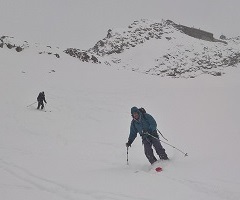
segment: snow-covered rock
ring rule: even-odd
[[[193,78],[202,74],[208,74],[216,76],[220,76],[225,73],[225,68],[234,67],[240,62],[240,54],[239,37],[230,39],[223,41],[213,38],[211,33],[193,28],[187,27],[189,30],[186,31],[186,26],[176,24],[169,20],[163,20],[159,22],[147,20],[138,20],[140,21],[135,21],[125,29],[119,29],[108,31],[107,37],[97,42],[95,46],[88,51],[104,57],[106,64],[117,67],[131,70],[153,75],[189,78]],[[190,31],[199,32],[196,37],[191,37],[191,32],[187,33]]]

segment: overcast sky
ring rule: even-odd
[[[222,33],[228,37],[240,36],[240,1],[238,0],[143,0],[0,0],[0,23],[1,27],[0,31],[0,35],[9,35],[21,40],[26,40],[30,42],[38,42],[55,46],[70,47],[76,47],[82,49],[86,49],[91,47],[99,40],[105,37],[109,28],[125,28],[135,20],[144,18],[158,20],[165,19],[169,19],[181,24],[205,30],[214,33],[214,37],[219,37]]]

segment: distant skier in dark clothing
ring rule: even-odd
[[[142,138],[142,142],[144,146],[144,151],[147,158],[151,164],[152,164],[157,161],[157,159],[154,155],[153,151],[152,146],[154,147],[156,152],[161,160],[168,160],[168,157],[158,138],[159,138],[157,131],[157,124],[155,120],[151,115],[147,113],[143,113],[136,107],[132,107],[131,110],[132,117],[133,117],[130,128],[130,132],[129,136],[128,141],[126,144],[127,147],[130,147],[133,142],[137,136],[138,132]]]
[[[39,109],[41,105],[41,109],[45,108],[44,107],[44,103],[43,102],[47,103],[45,99],[45,95],[44,92],[40,92],[37,98],[38,104],[37,110],[38,109]]]

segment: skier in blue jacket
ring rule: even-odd
[[[131,147],[131,145],[137,136],[138,132],[142,138],[142,142],[144,146],[144,151],[147,158],[151,164],[152,164],[157,161],[157,159],[154,155],[153,151],[152,146],[154,147],[156,152],[161,160],[168,160],[168,157],[165,151],[160,142],[159,137],[157,131],[157,124],[154,118],[149,114],[140,112],[138,108],[136,107],[132,107],[131,110],[132,120],[130,128],[130,132],[129,136],[128,141],[126,144],[127,147]]]

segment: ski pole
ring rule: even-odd
[[[35,102],[27,106],[28,107],[38,102]]]
[[[149,134],[150,133],[145,133],[145,134],[150,136],[168,145],[175,149],[184,154],[184,156],[188,156],[188,154],[179,149],[172,145],[168,143],[163,141],[156,137]]]
[[[127,149],[127,165],[129,165],[128,158],[128,146]]]
[[[46,104],[48,103],[45,103],[44,106],[44,111],[46,111]]]
[[[158,128],[157,130],[163,138],[167,141],[168,141],[159,130]]]

